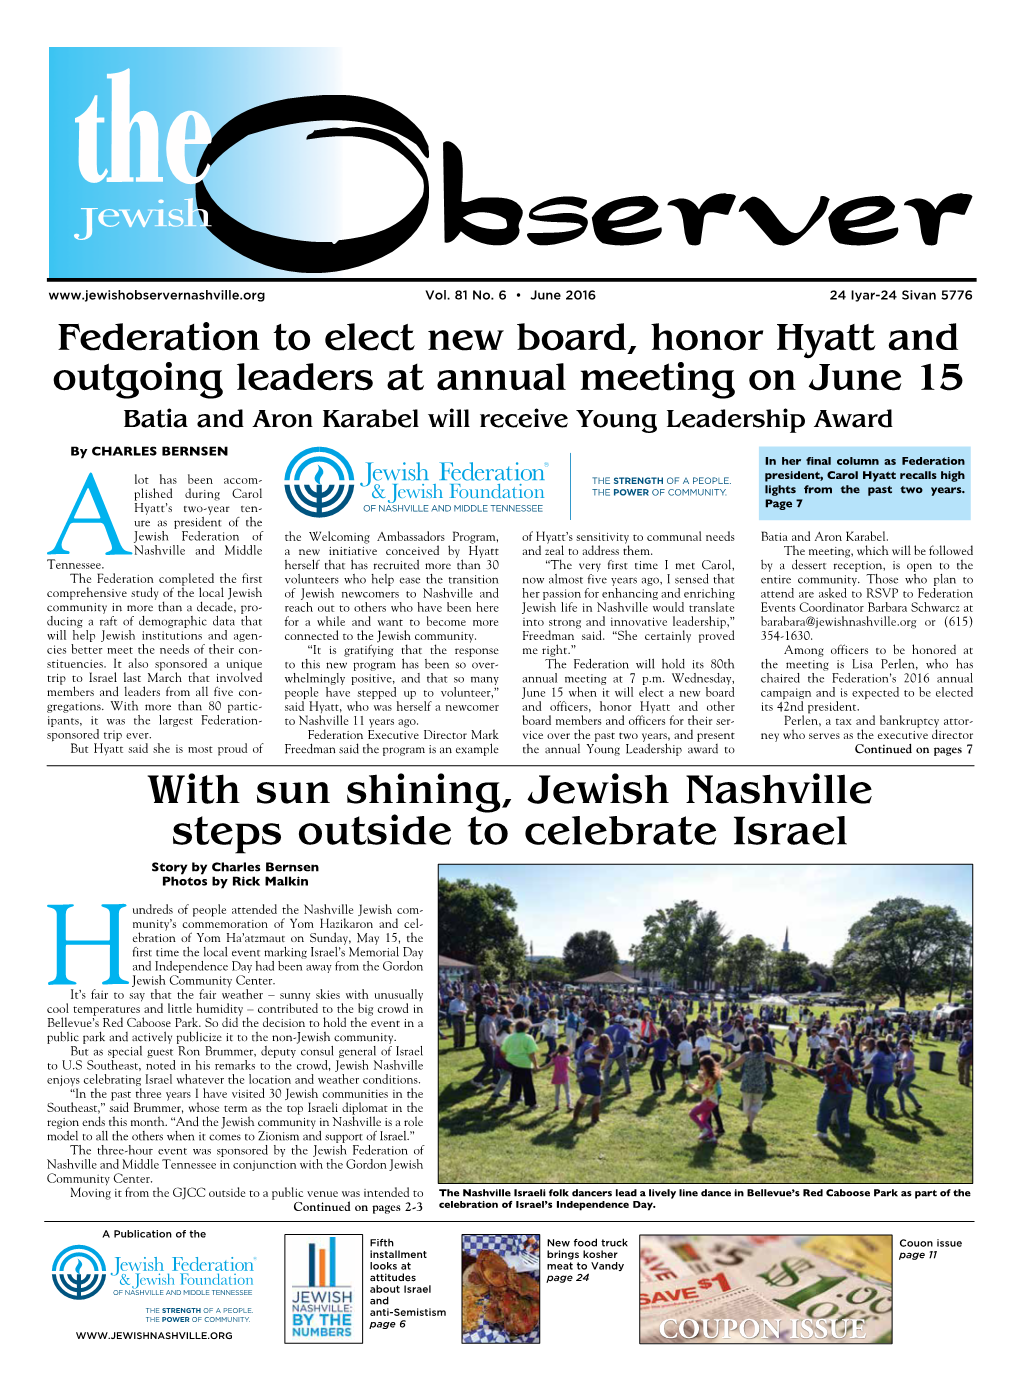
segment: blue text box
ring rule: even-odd
[[[969,520],[971,515],[970,448],[951,446],[891,446],[880,448],[847,447],[840,449],[817,447],[805,449],[768,446],[759,449],[759,520],[766,521],[782,517],[827,520]]]

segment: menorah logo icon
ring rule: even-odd
[[[69,1299],[80,1300],[91,1298],[102,1289],[106,1280],[106,1267],[102,1257],[95,1249],[82,1245],[74,1245],[64,1248],[54,1259],[52,1267],[52,1279],[57,1291]]]
[[[318,518],[333,516],[344,508],[353,496],[354,488],[353,470],[347,460],[336,451],[325,447],[315,447],[300,452],[288,464],[285,475],[285,490],[289,501],[296,510],[308,516]]]

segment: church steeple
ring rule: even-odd
[[[789,929],[787,927],[782,948],[782,953],[788,953],[790,949],[789,940]]]

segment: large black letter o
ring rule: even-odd
[[[403,244],[419,227],[428,208],[429,190],[427,172],[419,159],[396,135],[413,143],[427,158],[429,149],[421,131],[399,111],[373,99],[342,95],[324,95],[280,100],[255,107],[231,119],[217,132],[205,150],[197,172],[200,180],[219,156],[250,135],[292,124],[320,121],[361,121],[382,129],[350,128],[313,131],[307,138],[358,138],[375,140],[400,153],[422,177],[422,194],[413,208],[396,224],[367,235],[336,242],[301,241],[254,230],[223,211],[212,197],[202,180],[196,186],[195,204],[208,215],[208,230],[225,244],[250,260],[286,271],[310,274],[339,272],[383,258]]]

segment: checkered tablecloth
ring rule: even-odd
[[[511,1256],[539,1253],[540,1237],[536,1235],[471,1235],[462,1236],[462,1249],[465,1254],[476,1258],[483,1249],[492,1250],[506,1259]],[[462,1341],[466,1344],[490,1343],[495,1344],[538,1344],[540,1337],[540,1323],[529,1335],[511,1339],[502,1327],[495,1327],[483,1322],[475,1331],[462,1334]],[[526,1243],[531,1240],[537,1243],[529,1248]],[[538,1269],[528,1271],[538,1277]]]
[[[504,1258],[510,1255],[520,1255],[528,1253],[537,1253],[537,1246],[540,1242],[539,1235],[476,1235],[472,1234],[462,1236],[462,1252],[476,1258],[483,1249],[490,1249]],[[536,1246],[529,1250],[526,1243],[530,1240],[536,1242]]]

